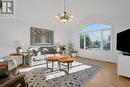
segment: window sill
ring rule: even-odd
[[[113,51],[111,50],[91,50],[82,49],[78,50],[81,51],[94,52],[99,52],[110,53]]]

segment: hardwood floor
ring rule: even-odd
[[[93,63],[100,64],[103,66],[102,70],[101,70],[93,77],[88,81],[85,83],[83,87],[130,87],[130,78],[125,77],[121,76],[118,77],[117,73],[116,72],[116,68],[117,70],[116,65],[116,64],[108,62],[107,62],[96,60],[85,58],[77,58],[78,60],[83,62],[87,61],[86,62],[88,61]],[[126,67],[129,68],[130,68],[130,67]]]

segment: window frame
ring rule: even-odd
[[[84,49],[83,47],[84,50],[93,51],[111,51],[112,49],[112,28],[103,28],[105,29],[94,30],[90,30],[90,31],[79,33],[82,34],[84,35]],[[86,42],[85,44],[86,38],[85,39],[87,32],[89,33],[90,32],[97,32],[95,31],[100,31],[101,33],[101,45],[100,50],[94,50],[96,49],[90,50],[91,49],[86,49]],[[110,44],[110,50],[104,50],[103,47],[103,32],[106,31],[110,31],[110,42],[109,40]],[[80,49],[82,49],[81,47]],[[80,44],[81,44],[81,43],[80,42]]]

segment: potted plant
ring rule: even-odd
[[[72,42],[69,42],[68,45],[68,52],[70,56],[75,57],[77,56],[77,50],[74,49],[74,46]]]
[[[72,57],[76,57],[77,56],[77,52],[78,51],[75,50],[71,51],[71,55]]]
[[[22,52],[22,47],[17,47],[16,50],[17,54],[18,53]]]

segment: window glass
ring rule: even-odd
[[[101,46],[101,37],[100,39],[101,35],[101,31],[96,31],[92,32],[88,32],[86,36],[87,37],[91,40],[87,40],[86,38],[86,47],[88,47],[90,49],[99,50]],[[89,41],[90,42],[88,42],[88,41]],[[89,43],[89,46],[88,44]]]
[[[110,50],[110,41],[111,37],[110,34],[111,36],[111,31],[110,30],[107,30],[103,31],[103,50]]]
[[[83,49],[84,49],[84,34],[82,33],[80,33],[80,48]]]
[[[94,50],[110,50],[111,46],[111,30],[112,26],[108,25],[103,23],[104,24],[100,23],[94,23],[96,24],[91,24],[89,25],[85,28],[80,31],[80,47],[81,49]]]

